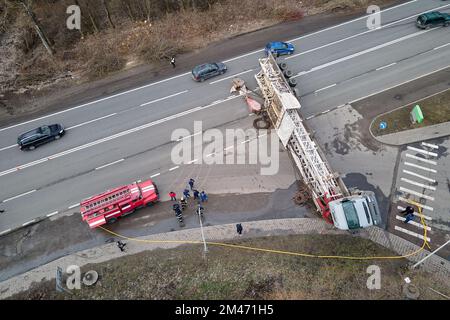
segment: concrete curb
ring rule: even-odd
[[[193,241],[201,243],[201,233],[199,228],[145,236],[137,238],[148,242],[140,242],[128,241],[126,252],[120,252],[117,248],[115,243],[111,243],[63,257],[46,264],[20,275],[11,278],[0,283],[0,299],[4,299],[22,291],[28,290],[34,283],[55,279],[57,266],[61,267],[65,270],[70,265],[83,266],[94,263],[99,263],[149,250],[172,248],[183,245],[182,241]],[[321,219],[315,218],[292,218],[288,219],[278,219],[248,222],[243,223],[244,231],[242,238],[248,238],[268,236],[298,234],[349,234],[344,231],[338,230]],[[391,234],[377,227],[372,227],[361,231],[358,235],[371,240],[400,254],[410,253],[420,248],[401,238]],[[204,228],[205,238],[209,241],[224,241],[235,240],[240,238],[236,233],[234,224],[227,224],[207,227]],[[436,255],[426,260],[422,266],[428,271],[434,272],[446,281],[450,278],[450,263]],[[427,252],[425,251],[407,259],[416,262],[423,258]],[[163,243],[157,241],[169,241]]]

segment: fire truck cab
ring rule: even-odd
[[[87,222],[91,229],[92,229],[107,223],[113,223],[120,217],[133,213],[137,209],[154,203],[159,200],[159,193],[155,184],[150,179],[142,182],[135,182],[129,185],[121,186],[84,200],[80,204],[80,209],[82,220]]]

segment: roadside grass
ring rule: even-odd
[[[33,284],[31,289],[11,297],[15,299],[359,299],[407,299],[403,293],[404,278],[408,276],[421,293],[419,299],[443,299],[431,290],[430,287],[444,294],[449,295],[449,288],[430,274],[420,271],[408,271],[406,259],[354,261],[348,260],[324,259],[310,258],[210,245],[206,257],[203,256],[203,247],[199,245],[184,245],[173,249],[148,251],[98,264],[88,265],[82,268],[82,273],[88,270],[96,270],[99,274],[99,281],[92,287],[84,287],[80,290],[73,290],[73,295],[55,292],[55,280]],[[306,253],[360,256],[389,256],[396,255],[368,240],[348,235],[294,235],[235,240],[234,244]],[[381,290],[369,290],[366,285],[369,275],[366,268],[371,265],[378,265],[381,270]]]
[[[386,114],[377,116],[372,123],[371,128],[372,133],[376,136],[378,136],[412,129],[425,127],[430,125],[442,123],[450,121],[450,90],[446,91],[431,97],[427,98],[415,103],[400,108]],[[424,121],[419,124],[412,124],[410,120],[410,112],[417,103],[420,107],[424,117]],[[379,126],[382,121],[387,123],[387,129],[380,129]]]

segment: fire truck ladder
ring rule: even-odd
[[[298,111],[301,106],[291,89],[276,61],[270,53],[267,58],[263,58],[259,59],[261,70],[255,77],[258,84],[265,99],[264,107],[266,108],[270,119],[276,130],[279,129],[284,117],[288,117],[293,128],[289,138],[285,146],[291,153],[305,183],[308,187],[314,202],[318,210],[328,219],[329,213],[327,203],[333,200],[338,199],[343,197],[343,193],[335,176],[330,170],[328,165],[322,158],[318,150],[315,142],[311,139],[309,134],[303,123]]]
[[[86,209],[87,214],[88,213],[102,209],[107,207],[114,203],[115,203],[128,197],[131,195],[130,190],[127,185],[116,190],[114,190],[103,195],[95,199],[96,200],[92,199],[89,203],[85,205]]]

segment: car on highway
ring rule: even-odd
[[[270,51],[274,56],[282,55],[289,55],[293,53],[295,49],[294,45],[290,43],[282,42],[269,42],[265,48],[265,52],[267,56]]]
[[[416,23],[417,27],[418,27],[422,29],[427,29],[431,27],[441,26],[445,26],[446,27],[450,25],[450,14],[447,13],[443,13],[436,11],[432,12],[428,13],[422,14],[417,18]]]
[[[21,150],[33,150],[38,146],[54,140],[57,140],[65,134],[65,130],[63,126],[59,124],[52,124],[50,125],[45,125],[29,131],[22,134],[18,137],[17,142]]]
[[[192,69],[192,76],[195,81],[199,81],[202,82],[207,79],[215,76],[223,74],[227,71],[227,66],[223,63],[219,62],[217,63],[208,63],[202,64],[197,66]]]

